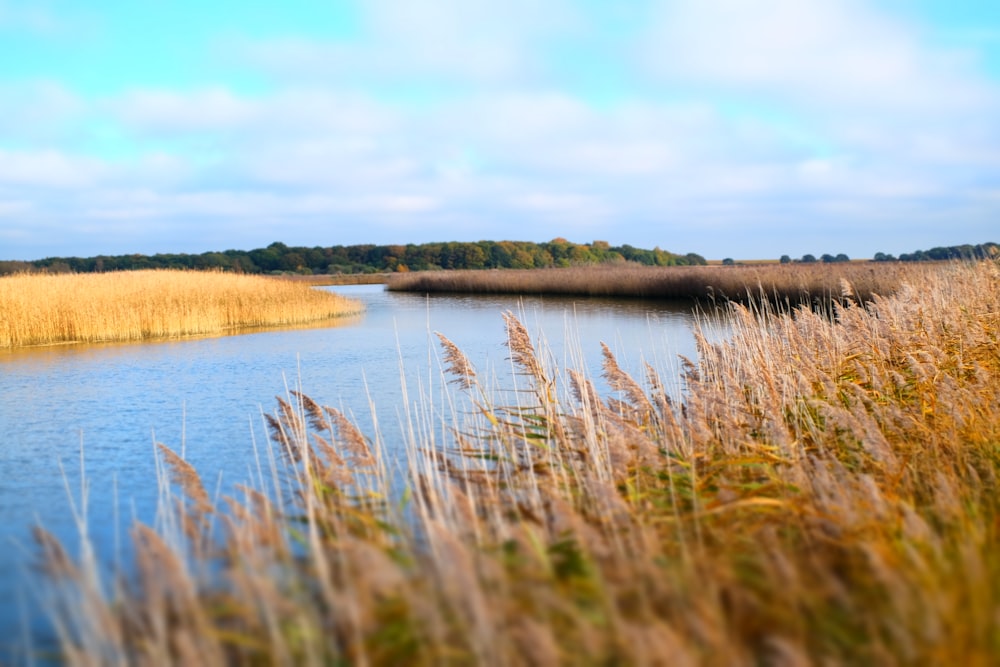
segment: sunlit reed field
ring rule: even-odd
[[[522,270],[456,271],[418,272],[389,275],[386,288],[397,291],[538,294],[559,294],[588,296],[747,301],[769,300],[776,302],[807,303],[841,296],[843,281],[849,282],[856,297],[866,301],[876,294],[887,295],[893,293],[906,279],[918,277],[934,268],[927,264],[872,263],[776,264],[741,266],[690,266],[652,267],[623,263],[564,268]]]
[[[275,466],[232,494],[213,499],[192,466],[162,446],[162,512],[156,525],[133,526],[134,564],[104,579],[91,550],[77,562],[41,527],[35,536],[52,584],[51,614],[58,623],[62,656],[68,664],[649,665],[1000,665],[1000,269],[993,263],[939,266],[899,285],[893,296],[833,306],[833,317],[806,307],[787,313],[729,304],[732,338],[714,344],[700,336],[698,361],[683,363],[683,396],[670,398],[666,370],[650,367],[642,378],[626,375],[607,348],[603,369],[560,368],[513,314],[503,316],[518,391],[503,394],[442,334],[438,386],[400,408],[409,452],[398,480],[378,438],[298,391],[282,397],[268,421]],[[599,397],[591,378],[600,372],[615,393]]]
[[[242,328],[306,323],[361,312],[360,304],[331,293],[315,290],[306,285],[233,273],[157,270],[95,274],[23,274],[0,277],[0,347],[77,342],[121,341],[220,333]]]

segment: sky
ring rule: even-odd
[[[546,241],[557,237],[740,259],[845,253],[854,258],[1000,239],[1000,2],[993,0],[456,0],[113,1],[0,0],[0,259],[247,250],[277,242],[307,246],[494,240]]]

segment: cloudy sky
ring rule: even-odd
[[[1000,241],[1000,2],[993,0],[394,0],[245,2],[172,0],[80,2],[0,0],[0,260],[53,256],[251,249],[279,241],[292,245],[498,240],[603,240],[720,258],[839,253],[861,258],[944,245]]]

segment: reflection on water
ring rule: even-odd
[[[200,472],[208,488],[228,491],[230,485],[256,476],[254,445],[265,442],[260,410],[272,411],[275,396],[299,385],[315,399],[353,414],[364,431],[371,433],[370,400],[376,407],[381,435],[390,450],[402,441],[397,419],[402,409],[401,367],[406,375],[410,399],[441,381],[435,332],[440,331],[458,345],[482,374],[503,376],[508,367],[502,311],[513,310],[533,335],[544,338],[558,366],[583,364],[600,388],[600,341],[607,342],[623,367],[641,379],[644,360],[673,377],[677,354],[695,358],[688,307],[659,301],[487,296],[427,296],[384,292],[379,285],[327,288],[366,301],[366,315],[323,326],[253,332],[230,336],[130,344],[68,345],[0,352],[0,539],[0,643],[18,637],[18,583],[26,569],[31,524],[37,520],[72,546],[75,534],[60,468],[65,467],[71,492],[79,496],[79,458],[82,444],[90,486],[89,511],[91,533],[107,562],[114,558],[114,546],[133,516],[152,522],[156,499],[154,442],[163,442],[186,456]],[[4,661],[7,646],[0,646],[0,663]]]

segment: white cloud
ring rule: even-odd
[[[713,88],[795,102],[814,109],[834,105],[833,113],[860,108],[894,110],[909,114],[942,109],[958,110],[996,99],[996,91],[969,71],[969,60],[963,53],[926,48],[917,26],[879,12],[872,4],[858,0],[827,0],[808,2],[797,0],[774,0],[764,3],[741,0],[715,0],[679,1],[663,0],[644,48],[650,69],[669,80],[700,88]]]
[[[167,90],[133,90],[107,105],[109,112],[115,114],[126,127],[146,133],[176,133],[206,131],[223,132],[232,127],[241,125],[252,118],[253,105],[224,88],[217,87],[185,93]]]
[[[363,212],[368,211],[409,214],[407,213],[420,213],[432,211],[439,207],[439,203],[435,198],[427,196],[398,194],[385,195],[367,198],[360,202],[356,208]]]
[[[379,64],[413,73],[432,73],[449,72],[480,81],[493,81],[528,74],[537,66],[530,58],[533,40],[559,30],[561,22],[570,21],[572,15],[561,2],[538,3],[530,0],[511,0],[502,4],[485,0],[411,0],[404,2],[392,0],[374,0],[364,4],[373,31],[375,48],[387,57]]]
[[[232,39],[220,48],[227,59],[240,59],[274,73],[286,80],[348,84],[356,88],[414,83],[459,83],[481,87],[502,84],[519,86],[545,78],[546,60],[538,56],[552,37],[581,30],[581,12],[566,0],[551,0],[542,4],[531,0],[510,0],[501,4],[487,0],[369,0],[359,5],[362,36],[332,42],[299,36],[286,36],[267,39]]]
[[[29,187],[78,189],[88,187],[100,182],[109,171],[107,165],[101,161],[91,157],[68,154],[55,150],[13,151],[0,150],[0,187]]]

